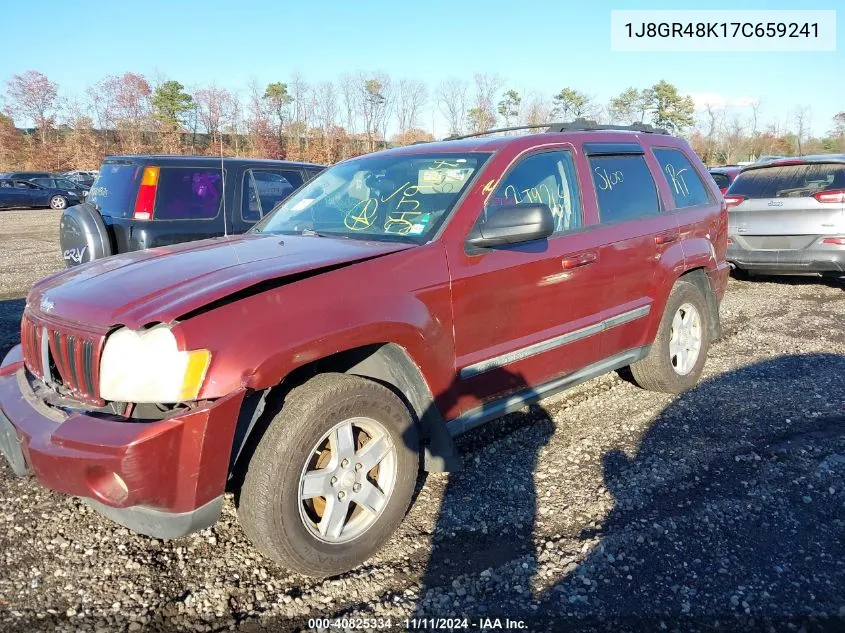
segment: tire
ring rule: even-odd
[[[647,356],[631,365],[631,373],[634,380],[641,388],[653,391],[677,394],[693,387],[698,381],[703,370],[710,342],[709,336],[712,319],[706,299],[698,286],[694,283],[682,278],[676,282],[669,296],[655,339]],[[678,317],[693,318],[693,312],[697,312],[699,319],[698,333],[699,337],[698,351],[693,361],[689,355],[683,357],[687,362],[681,362],[682,354],[672,354],[673,321]],[[683,343],[675,344],[682,348],[686,347]],[[691,341],[695,338],[687,336],[686,340]]]
[[[60,195],[54,195],[50,200],[49,204],[51,209],[58,210],[64,210],[67,206],[67,199]]]
[[[288,568],[306,575],[320,577],[331,576],[353,569],[374,554],[390,537],[402,521],[410,503],[419,471],[420,461],[416,428],[410,413],[400,398],[381,384],[356,376],[328,373],[318,375],[289,393],[281,409],[270,423],[250,460],[241,490],[238,512],[245,534],[262,553]],[[325,437],[354,423],[381,426],[382,439],[389,438],[390,448],[377,468],[362,473],[355,464],[336,461],[334,446],[342,442],[338,438],[333,445]],[[372,492],[373,474],[376,470],[383,495],[378,512],[367,511],[355,500],[367,491]],[[332,494],[304,499],[305,470],[321,478],[319,490],[330,490]],[[359,427],[353,448],[358,446],[352,461],[365,460],[363,451],[371,442]],[[328,517],[348,516],[341,532],[333,529],[336,524]],[[337,513],[343,495],[351,513]],[[379,437],[374,426],[365,430],[371,438]],[[337,476],[330,479],[320,476],[324,471]],[[321,446],[328,447],[328,451],[314,452]],[[390,472],[395,473],[389,488]]]

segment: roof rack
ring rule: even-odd
[[[649,124],[639,123],[628,125],[600,125],[596,121],[579,118],[569,122],[561,122],[534,124],[492,129],[465,135],[454,135],[448,136],[443,140],[458,140],[482,136],[490,134],[521,130],[545,128],[544,133],[557,133],[569,131],[592,131],[596,130],[633,131],[647,133],[669,135],[669,131],[664,128],[658,128]]]

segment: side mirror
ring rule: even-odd
[[[554,218],[548,205],[539,203],[528,203],[505,206],[496,208],[486,221],[477,222],[470,234],[467,241],[469,245],[480,248],[484,248],[532,241],[546,238],[553,234],[555,226]]]

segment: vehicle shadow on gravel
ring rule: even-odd
[[[25,298],[17,299],[0,299],[0,359],[1,361],[9,350],[20,342],[20,323],[25,304]]]
[[[778,357],[722,374],[679,396],[657,416],[632,456],[616,449],[604,455],[604,484],[615,498],[615,506],[598,530],[583,530],[581,538],[600,537],[600,543],[575,569],[547,590],[536,611],[537,629],[557,630],[565,616],[568,629],[601,630],[787,630],[845,630],[845,379],[845,356],[815,354]]]
[[[513,567],[518,573],[504,588],[511,600],[515,595],[530,600],[532,591],[526,581],[535,574],[537,555],[533,537],[537,516],[537,503],[534,477],[540,452],[554,434],[554,424],[543,406],[531,405],[526,411],[509,414],[472,431],[458,441],[459,450],[464,457],[464,470],[449,473],[431,543],[431,552],[426,564],[415,617],[453,617],[457,615],[486,615],[495,611],[501,603],[494,594],[489,602],[480,603],[470,596],[464,583],[467,576],[491,577],[492,570]],[[500,368],[488,374],[497,384],[507,384],[510,392],[519,392],[528,389],[524,376]],[[462,608],[455,608],[456,597]]]

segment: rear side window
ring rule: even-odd
[[[685,155],[680,150],[664,148],[655,148],[653,152],[661,167],[662,174],[666,178],[673,196],[676,208],[684,208],[708,204],[710,200],[706,187],[695,169]]]
[[[742,195],[748,198],[770,198],[809,197],[823,191],[845,189],[845,164],[801,164],[773,166],[743,171],[731,185],[728,193]]]
[[[247,170],[244,175],[242,207],[242,219],[247,222],[255,222],[259,220],[300,186],[303,182],[301,174],[295,171],[285,170],[270,171],[262,170]]]
[[[143,170],[141,166],[129,164],[111,163],[104,163],[101,168],[98,177],[92,186],[86,200],[94,204],[102,215],[113,217],[132,217],[135,201]]]
[[[726,189],[730,184],[730,180],[728,176],[724,174],[720,173],[710,173],[717,186],[721,189]]]
[[[160,168],[153,218],[159,220],[191,220],[210,219],[216,217],[220,209],[222,197],[222,175],[220,169],[168,168]]]
[[[591,156],[589,160],[597,197],[601,223],[610,223],[631,220],[661,212],[660,205],[654,180],[643,156],[637,155]]]

